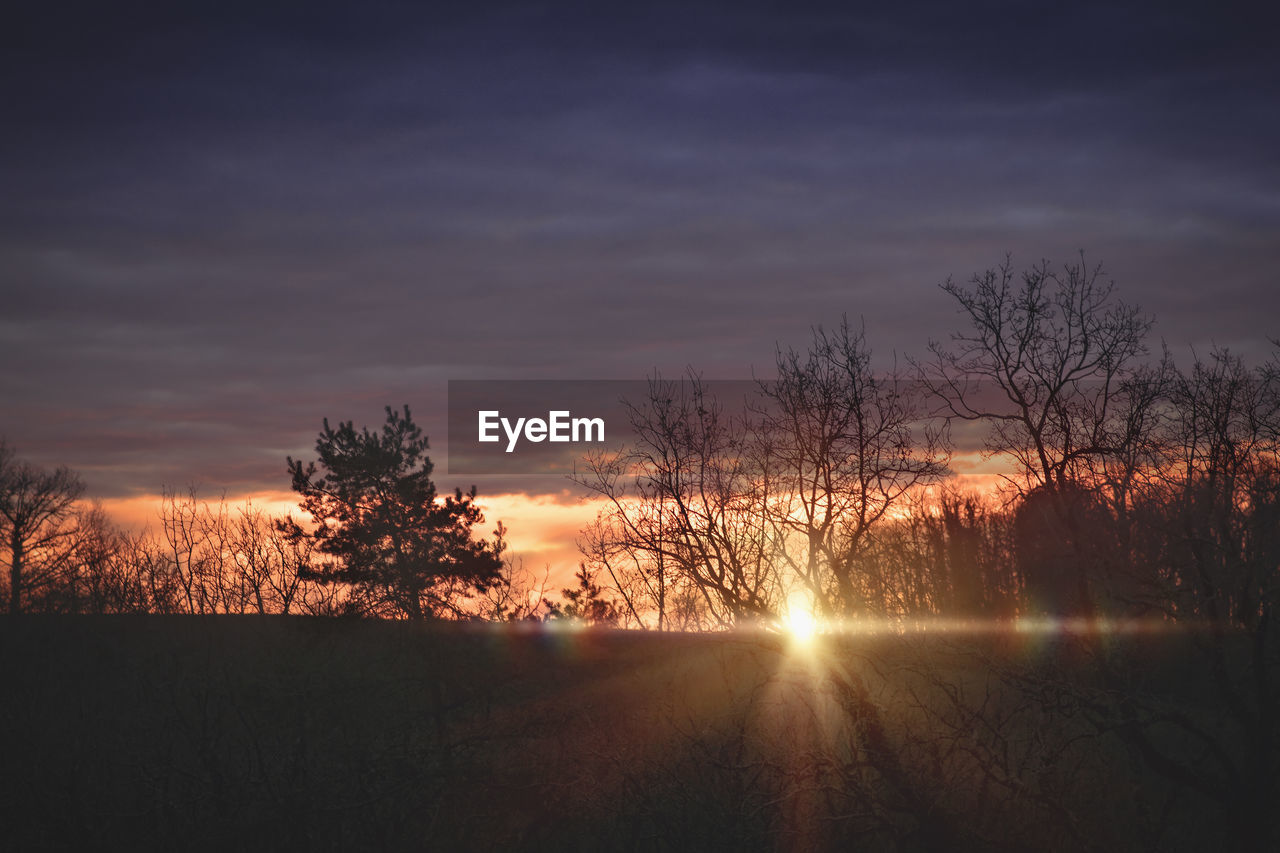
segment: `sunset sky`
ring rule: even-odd
[[[768,375],[776,344],[804,346],[811,325],[861,317],[882,364],[947,336],[959,319],[938,283],[995,265],[1010,251],[1016,265],[1069,260],[1081,249],[1151,314],[1176,356],[1218,344],[1260,359],[1280,332],[1280,104],[1275,22],[1253,4],[1150,4],[894,3],[863,13],[847,3],[723,3],[485,3],[264,4],[24,3],[0,27],[0,188],[0,431],[25,459],[80,470],[92,495],[120,508],[145,506],[162,488],[198,483],[206,495],[286,497],[285,454],[309,458],[322,417],[377,425],[384,406],[408,404],[431,438],[441,487],[463,486],[444,471],[445,382],[465,378],[637,378],[692,366],[717,379]],[[524,547],[558,542],[548,561],[571,559],[575,493],[561,480],[472,478]]]

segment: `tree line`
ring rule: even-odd
[[[158,528],[135,532],[114,526],[100,505],[80,502],[85,487],[77,474],[63,466],[51,471],[17,459],[14,450],[0,441],[0,521],[9,613],[128,613],[357,615],[415,619],[436,618],[516,619],[530,614],[542,601],[520,563],[507,559],[501,522],[490,540],[474,535],[473,528],[484,521],[474,492],[437,496],[425,439],[406,406],[400,413],[387,408],[387,422],[381,431],[356,430],[350,421],[333,427],[326,421],[317,441],[317,462],[286,461],[305,518],[275,517],[247,502],[240,506],[202,499],[194,487],[183,493],[164,489],[158,512]]]
[[[313,462],[286,460],[303,516],[272,519],[257,508],[165,492],[157,532],[116,530],[102,510],[81,503],[84,486],[74,471],[37,469],[0,444],[0,531],[9,611],[363,614],[410,618],[530,618],[549,615],[635,627],[702,629],[782,622],[790,608],[804,608],[825,619],[922,617],[1131,616],[1205,620],[1246,628],[1264,623],[1274,604],[1280,555],[1280,361],[1251,366],[1225,348],[1199,354],[1182,370],[1166,349],[1150,353],[1153,322],[1082,259],[1057,269],[1046,262],[1018,272],[1010,262],[942,288],[959,309],[960,328],[899,368],[877,371],[863,326],[817,327],[806,350],[778,349],[775,375],[745,400],[718,400],[695,372],[675,381],[652,378],[647,398],[627,403],[635,440],[619,453],[593,455],[575,476],[605,507],[579,541],[584,556],[575,587],[553,603],[505,551],[503,526],[489,540],[474,534],[483,518],[474,492],[436,493],[426,438],[405,410],[391,410],[381,431],[324,421]],[[955,436],[963,430],[1006,463],[1006,487],[999,495],[960,492],[951,479]]]
[[[748,400],[718,400],[694,370],[679,380],[650,379],[648,398],[628,405],[636,440],[620,452],[593,455],[577,480],[603,500],[605,508],[580,542],[585,556],[579,592],[596,583],[624,624],[701,629],[782,620],[789,607],[803,606],[828,619],[940,616],[1025,616],[1193,618],[1247,628],[1263,623],[1273,607],[1280,575],[1280,360],[1252,367],[1223,347],[1192,355],[1190,367],[1180,369],[1167,349],[1150,353],[1152,319],[1118,298],[1114,286],[1081,259],[1057,269],[1046,263],[1018,272],[1009,260],[962,285],[949,279],[942,287],[959,309],[962,327],[901,368],[877,372],[863,327],[816,328],[807,350],[779,349],[775,379],[760,382]],[[997,494],[962,493],[949,478],[955,434],[981,435],[983,453],[1005,461],[1004,486]]]

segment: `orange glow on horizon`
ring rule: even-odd
[[[479,496],[477,501],[483,510],[485,521],[478,532],[485,537],[492,535],[499,520],[507,528],[508,555],[523,562],[525,569],[539,573],[548,570],[548,589],[555,590],[572,585],[580,556],[575,543],[579,533],[595,516],[600,507],[596,502],[564,502],[551,497],[534,497],[517,493]],[[138,533],[148,529],[154,533],[160,529],[160,510],[164,495],[154,493],[97,500],[113,523],[131,532]],[[297,494],[291,491],[265,491],[234,493],[197,492],[197,500],[213,505],[224,499],[227,509],[233,514],[247,505],[278,518],[291,514],[301,522],[308,518],[299,508]],[[178,498],[183,500],[187,492],[178,492]]]
[[[93,501],[101,506],[116,525],[132,532],[139,532],[148,528],[155,530],[159,528],[161,504],[164,498],[162,494],[153,493],[117,498],[107,498]],[[225,494],[226,507],[233,512],[245,507],[247,502],[254,509],[275,516],[283,517],[287,514],[299,515],[296,497],[291,491],[260,491],[251,493]],[[222,493],[197,492],[196,500],[216,506],[224,497]],[[179,500],[187,496],[188,492],[177,492]]]
[[[567,495],[533,496],[517,492],[480,495],[477,499],[485,518],[476,534],[486,537],[492,536],[500,520],[506,528],[507,556],[538,577],[546,573],[546,589],[553,592],[576,585],[575,573],[582,558],[577,545],[579,536],[610,503],[602,497],[575,499]],[[921,487],[920,494],[934,497],[938,488],[976,494],[983,499],[995,495],[1008,485],[1002,474],[1009,472],[1008,459],[981,459],[979,453],[961,455],[952,460],[954,473],[941,483]],[[303,523],[310,519],[299,509],[297,493],[281,489],[221,493],[211,489],[197,492],[197,500],[216,506],[222,500],[233,515],[247,506],[275,517],[293,516]],[[115,524],[132,532],[159,532],[162,494],[153,493],[97,500]],[[904,517],[919,509],[909,499],[889,511],[888,520]],[[184,490],[177,493],[179,501],[188,496]]]

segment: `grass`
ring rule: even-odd
[[[1194,791],[1150,772],[1125,741],[1090,724],[1088,702],[1156,702],[1193,714],[1228,743],[1231,733],[1206,681],[1188,668],[1190,641],[1175,637],[1139,638],[1084,651],[1068,644],[1002,636],[824,637],[800,647],[764,634],[666,635],[609,631],[549,632],[516,626],[434,625],[283,617],[107,616],[0,619],[0,751],[6,767],[0,818],[12,849],[161,849],[950,850],[1205,849],[1223,835],[1223,817]],[[1130,663],[1123,692],[1091,682],[1097,656]],[[1195,766],[1198,753],[1174,732],[1161,744]]]

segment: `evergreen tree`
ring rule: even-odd
[[[500,581],[503,544],[500,536],[491,541],[473,538],[473,526],[483,522],[474,487],[465,495],[460,489],[440,500],[430,476],[434,467],[426,454],[429,443],[405,406],[402,414],[387,407],[387,420],[380,432],[356,431],[350,421],[331,427],[326,418],[316,444],[319,461],[305,464],[288,457],[293,489],[302,495],[301,507],[313,517],[314,529],[308,533],[290,519],[292,535],[314,537],[320,552],[333,560],[310,570],[318,579],[351,584],[376,610],[394,612],[415,619],[459,613],[460,598],[484,591]]]

